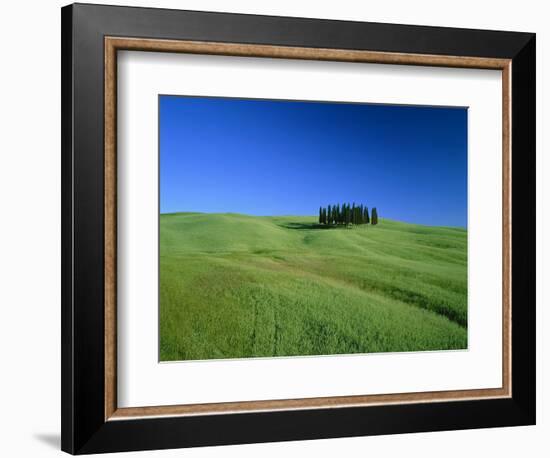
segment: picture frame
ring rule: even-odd
[[[76,454],[371,435],[535,424],[535,74],[535,34],[526,33],[278,17],[79,4],[62,7],[62,407],[62,450]],[[120,51],[153,52],[337,62],[497,70],[502,72],[502,257],[502,384],[500,388],[394,393],[252,401],[119,407],[117,401],[117,57]]]

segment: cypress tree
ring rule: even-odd
[[[371,224],[374,225],[378,224],[378,220],[377,209],[375,207],[372,209],[372,213]]]
[[[347,204],[344,203],[342,207],[342,224],[346,224],[347,218]]]
[[[342,224],[345,225],[346,223],[347,205],[348,204],[343,204],[342,213]]]
[[[346,204],[345,222],[346,225],[349,225],[351,221],[350,206],[349,204]]]
[[[368,207],[365,207],[364,212],[364,218],[365,224],[369,224],[370,223],[370,219],[369,214]]]
[[[332,208],[330,204],[329,203],[327,212],[328,216],[327,224],[331,224],[332,222]]]
[[[351,209],[351,220],[352,224],[356,224],[356,210],[355,203],[353,203]]]
[[[323,210],[321,206],[319,209],[319,224],[322,224],[322,216]]]

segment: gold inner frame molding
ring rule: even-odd
[[[105,352],[104,409],[106,421],[124,420],[155,416],[176,416],[239,413],[263,411],[329,408],[394,404],[468,400],[511,397],[511,198],[511,60],[489,58],[380,52],[357,50],[329,49],[263,45],[113,37],[105,37],[104,42],[104,207],[105,225],[104,234]],[[502,388],[368,395],[363,395],[273,400],[119,408],[117,404],[117,281],[116,277],[117,253],[117,144],[117,50],[159,52],[330,61],[487,69],[501,70],[502,74],[502,232],[503,237],[502,254],[503,263],[502,312]]]

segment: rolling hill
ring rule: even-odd
[[[160,361],[407,351],[461,349],[467,348],[467,231],[459,228],[422,226],[381,219],[377,226],[365,225],[351,228],[318,226],[316,217],[265,217],[231,214],[176,213],[160,215]]]

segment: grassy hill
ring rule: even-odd
[[[180,360],[434,350],[467,348],[467,233],[464,229],[415,225],[382,219],[377,226],[360,226],[352,228],[318,226],[316,217],[259,217],[236,214],[177,213],[160,215],[160,357],[162,361]]]

